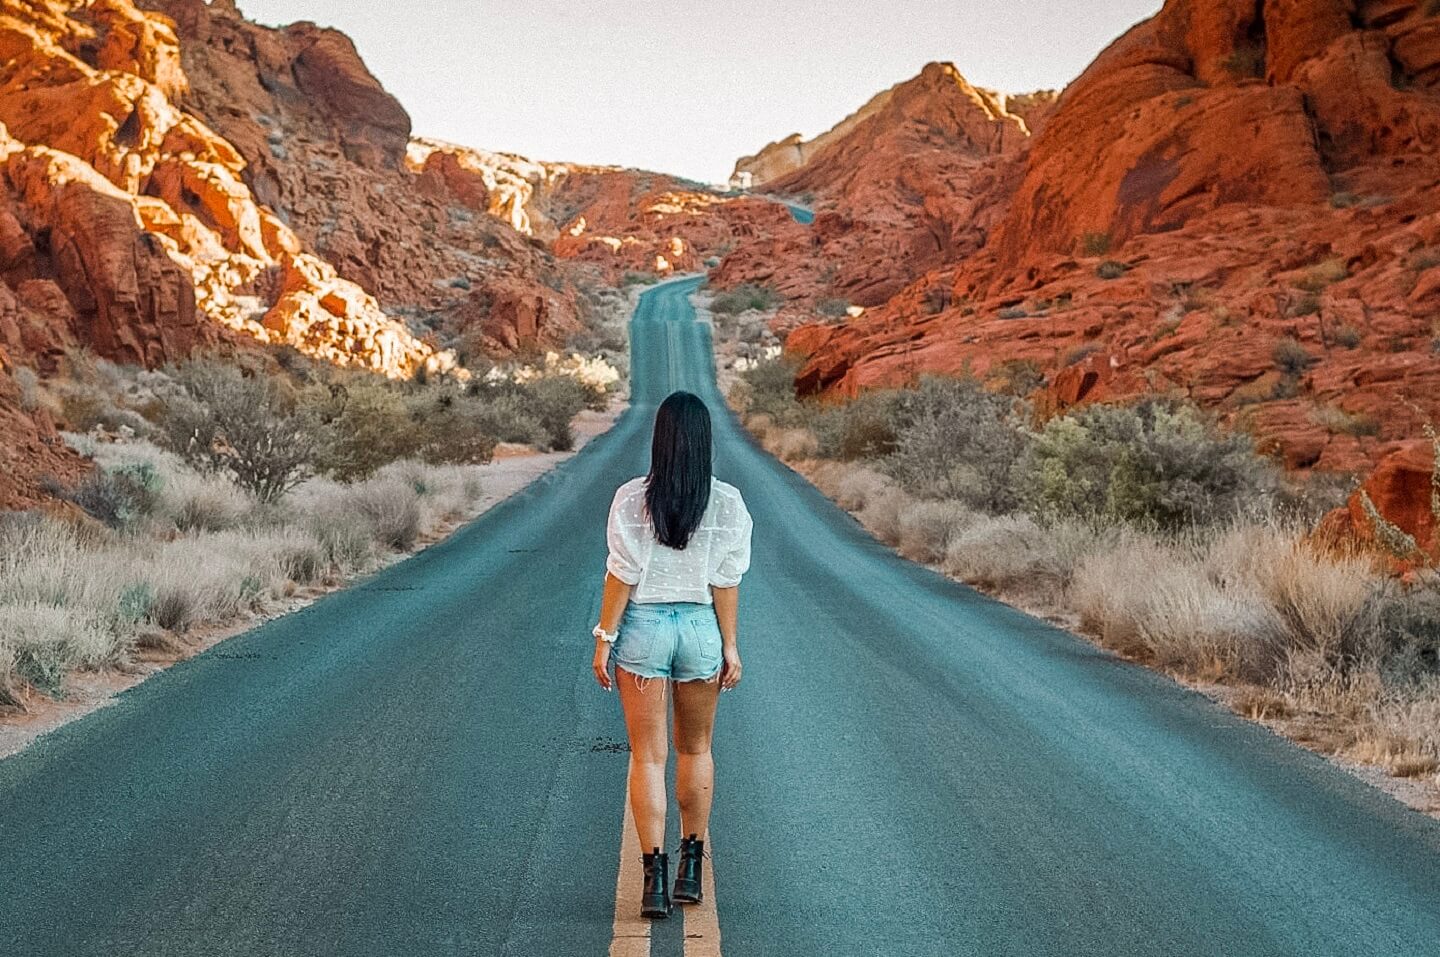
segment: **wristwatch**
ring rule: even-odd
[[[600,624],[597,624],[592,631],[592,635],[596,638],[604,641],[608,643],[614,643],[618,637],[618,631],[614,632],[606,632]]]

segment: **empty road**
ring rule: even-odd
[[[0,955],[504,955],[705,954],[834,957],[886,955],[1194,955],[1434,957],[1440,950],[1440,827],[1301,750],[1154,674],[899,558],[743,434],[714,389],[708,328],[693,321],[690,279],[649,290],[632,323],[634,403],[609,434],[447,540],[354,586],[174,667],[0,764]],[[615,487],[647,469],[649,430],[657,403],[675,387],[699,392],[715,413],[716,473],[743,491],[755,521],[753,564],[741,587],[740,637],[746,681],[720,700],[710,902],[648,928],[616,897],[639,868],[622,850],[626,754],[618,699],[597,689],[589,667],[604,564],[604,518]]]

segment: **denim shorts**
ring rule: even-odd
[[[711,680],[719,673],[722,661],[722,638],[713,604],[693,602],[655,602],[639,603],[631,601],[622,614],[612,655],[616,665],[642,678],[666,678],[678,681]]]

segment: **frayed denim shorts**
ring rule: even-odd
[[[722,638],[713,604],[693,602],[655,602],[639,603],[631,601],[622,614],[612,655],[616,665],[641,678],[665,678],[678,681],[713,680],[718,676],[722,662]]]

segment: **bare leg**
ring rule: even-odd
[[[669,681],[662,678],[640,678],[616,666],[616,681],[624,713],[631,752],[629,762],[629,784],[632,810],[642,851],[649,854],[654,848],[664,848],[666,807],[665,767],[668,754],[666,689]]]
[[[675,742],[677,753],[677,797],[681,812],[682,836],[697,835],[702,841],[706,838],[714,785],[714,768],[711,748],[714,722],[720,686],[718,681],[696,681],[673,682],[675,702]]]

